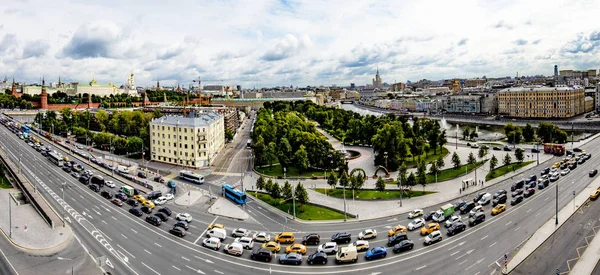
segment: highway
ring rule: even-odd
[[[177,206],[171,202],[166,205],[175,213],[187,212],[193,215],[192,227],[183,239],[170,235],[168,231],[174,222],[174,215],[164,224],[158,227],[148,224],[143,220],[128,213],[129,206],[118,207],[91,190],[50,162],[4,127],[0,127],[0,135],[5,135],[0,144],[17,164],[20,153],[23,172],[30,181],[38,185],[38,189],[58,211],[66,213],[77,237],[95,258],[105,254],[111,263],[103,268],[115,274],[193,274],[265,274],[269,273],[312,274],[350,273],[355,274],[378,272],[385,274],[408,274],[416,272],[423,274],[490,274],[496,270],[504,254],[512,255],[516,247],[529,237],[538,227],[554,215],[555,184],[559,184],[559,207],[563,207],[572,197],[572,191],[581,192],[591,181],[587,173],[598,162],[594,157],[546,189],[536,190],[536,194],[514,207],[509,205],[506,212],[494,217],[489,214],[490,206],[486,206],[486,221],[453,237],[444,236],[442,242],[426,247],[422,244],[422,238],[417,231],[408,233],[409,238],[415,242],[415,249],[397,255],[390,251],[385,259],[367,262],[360,253],[358,264],[336,265],[332,261],[325,266],[309,266],[305,264],[295,267],[278,265],[275,261],[268,263],[260,263],[249,260],[249,250],[240,258],[209,250],[200,246],[201,236],[207,225],[213,222],[223,223],[228,230],[239,227],[268,232],[273,236],[283,229],[295,232],[297,240],[307,233],[319,233],[325,242],[336,232],[347,231],[351,233],[354,241],[361,230],[368,228],[376,229],[380,234],[376,239],[370,241],[371,247],[386,244],[387,229],[398,224],[406,226],[409,222],[406,215],[359,222],[306,224],[288,221],[251,201],[246,206],[251,218],[244,222],[213,216],[205,212],[209,205]],[[596,157],[600,152],[600,141],[594,140],[581,147]],[[518,179],[512,179],[487,188],[491,194],[500,189],[510,190],[510,185]],[[233,183],[240,178],[224,176],[222,180]],[[424,208],[425,212],[440,208],[436,206]],[[315,246],[309,246],[307,255],[315,251]],[[61,187],[66,184],[63,202]],[[78,161],[87,169],[98,170]],[[208,183],[200,187],[206,189],[211,183],[207,176]],[[534,172],[539,175],[540,167]],[[186,182],[183,187],[190,188]],[[232,242],[230,237],[225,243]],[[231,167],[243,164],[235,163]],[[218,190],[218,185],[211,190]]]

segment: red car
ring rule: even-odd
[[[123,201],[122,201],[119,199],[114,199],[113,198],[112,203],[120,207],[123,205]]]

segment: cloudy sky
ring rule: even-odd
[[[281,85],[342,85],[370,83],[378,66],[385,82],[426,79],[514,76],[518,71],[520,75],[551,74],[555,63],[562,69],[581,69],[600,68],[600,26],[597,19],[600,7],[594,0],[492,0],[428,1],[334,0],[231,0],[211,1],[173,0],[169,1],[149,0],[58,0],[48,1],[26,0],[0,0],[3,11],[0,15],[0,75],[15,76],[18,81],[37,82],[43,74],[48,81],[55,81],[60,74],[63,81],[90,81],[92,77],[101,82],[124,83],[130,71],[136,73],[136,85],[155,85],[157,78],[165,85],[180,83],[186,86],[199,77],[207,84],[240,84],[245,87]]]

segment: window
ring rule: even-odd
[[[168,127],[169,132],[170,131],[170,127]]]
[[[187,140],[187,136],[184,136],[184,140]]]
[[[163,140],[162,145],[165,146],[165,142]]]
[[[188,145],[186,143],[184,147],[186,150],[188,147]],[[186,154],[187,154],[187,153],[186,152]]]
[[[164,126],[162,126],[162,130],[164,131]],[[164,135],[163,134],[163,136],[164,136]]]
[[[186,156],[184,157],[188,157],[188,153],[186,151],[184,155]]]
[[[187,128],[184,128],[184,133],[187,133]]]
[[[155,129],[155,125],[152,125],[152,129],[154,130]]]
[[[192,149],[194,149],[194,145],[192,143],[191,148]]]
[[[155,140],[151,141],[154,143],[152,144],[155,144]]]
[[[165,134],[163,132],[162,137],[163,138],[165,138]]]

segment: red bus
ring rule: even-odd
[[[544,145],[544,152],[547,153],[559,156],[561,156],[565,154],[565,148],[564,144],[557,144],[551,143],[547,143],[545,144]]]

